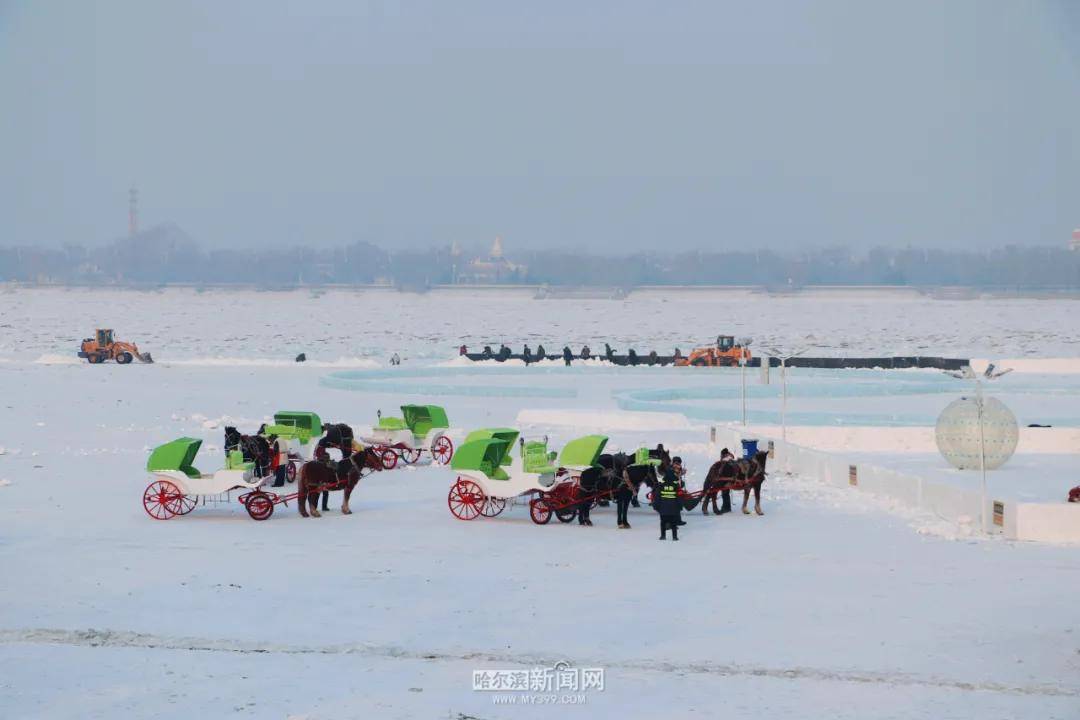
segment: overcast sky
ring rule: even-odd
[[[126,233],[128,187],[138,184],[143,226],[173,220],[204,246],[275,244],[337,245],[365,239],[388,247],[485,243],[500,234],[507,248],[586,248],[601,252],[647,249],[904,245],[962,247],[1067,243],[1071,229],[1080,225],[1080,0],[960,0],[699,2],[463,1],[162,2],[0,1],[0,244],[99,244]]]

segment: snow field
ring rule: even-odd
[[[889,436],[882,428],[807,426],[790,429],[794,441],[843,451],[829,460],[805,450],[815,472],[785,473],[783,450],[763,490],[764,517],[733,515],[688,514],[678,543],[656,541],[657,518],[649,509],[631,510],[632,531],[616,531],[613,508],[594,511],[595,527],[532,524],[521,506],[494,520],[456,521],[445,507],[453,472],[428,465],[373,475],[355,491],[352,515],[301,520],[293,505],[256,524],[235,501],[163,523],[148,519],[140,503],[149,448],[184,434],[205,439],[197,464],[207,472],[221,466],[222,427],[231,423],[249,431],[279,408],[310,409],[360,429],[407,401],[445,404],[457,438],[473,427],[511,424],[558,445],[595,429],[611,434],[611,449],[663,442],[688,462],[690,487],[698,488],[717,449],[708,443],[709,422],[671,411],[637,413],[618,407],[613,392],[732,385],[738,377],[554,368],[407,377],[379,372],[360,393],[322,385],[329,372],[360,370],[289,362],[299,350],[319,362],[407,354],[406,371],[423,352],[445,361],[466,333],[470,344],[518,331],[533,344],[569,329],[591,342],[622,326],[669,341],[713,322],[719,305],[755,311],[734,333],[753,325],[789,341],[813,331],[849,353],[929,348],[939,354],[1020,355],[1041,331],[1050,358],[1074,348],[1069,303],[999,305],[997,313],[976,313],[972,304],[867,299],[853,322],[774,301],[594,301],[557,305],[497,295],[484,319],[468,320],[477,300],[386,295],[167,291],[120,303],[110,291],[16,291],[0,313],[0,332],[27,338],[26,352],[0,364],[0,444],[0,574],[0,716],[14,718],[218,717],[331,718],[713,717],[750,718],[1076,718],[1080,713],[1080,641],[1074,628],[1080,566],[1075,547],[977,538],[970,521],[846,485],[847,460],[939,481],[920,426]],[[607,688],[580,706],[504,707],[469,687],[473,669],[549,666],[560,660],[606,668]],[[1074,427],[1023,437],[1017,467],[1037,478],[1018,489],[1017,501],[1035,501],[1075,471]],[[106,316],[119,333],[154,353],[158,365],[126,367],[32,362],[46,352],[62,356]],[[999,380],[1020,415],[1064,417],[1076,394],[1067,379],[1019,374]],[[316,319],[342,303],[367,317],[399,317],[352,342]],[[852,405],[898,403],[880,412],[927,415],[950,395],[851,399]],[[793,408],[821,416],[845,410],[827,397],[795,396]],[[491,395],[416,395],[421,384],[491,388]],[[425,321],[436,303],[463,320],[442,330]],[[233,316],[268,318],[240,333],[220,321],[223,308]],[[573,394],[516,397],[498,392],[516,385]],[[732,413],[739,401],[728,396],[688,400]],[[775,398],[759,397],[762,411],[775,411]],[[251,358],[211,365],[207,358]]]

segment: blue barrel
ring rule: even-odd
[[[741,441],[744,459],[751,459],[758,451],[758,439],[743,439]]]

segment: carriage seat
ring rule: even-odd
[[[255,463],[250,461],[244,461],[243,452],[239,450],[232,450],[226,454],[226,469],[231,470],[242,470],[246,471],[254,469]],[[191,477],[199,477],[197,469],[194,476],[187,470],[194,468],[181,468]]]
[[[558,471],[558,467],[550,464],[551,458],[546,447],[546,443],[536,441],[525,443],[523,451],[523,467],[525,472],[543,475],[550,475],[554,476]]]
[[[401,418],[385,416],[380,418],[376,429],[394,431],[406,429],[405,421]]]
[[[636,449],[633,464],[636,465],[652,465],[655,467],[659,467],[661,463],[660,459],[650,457],[649,450],[646,446]]]

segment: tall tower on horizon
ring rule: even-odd
[[[129,191],[129,237],[134,237],[138,231],[138,215],[137,211],[138,191],[133,183]]]

